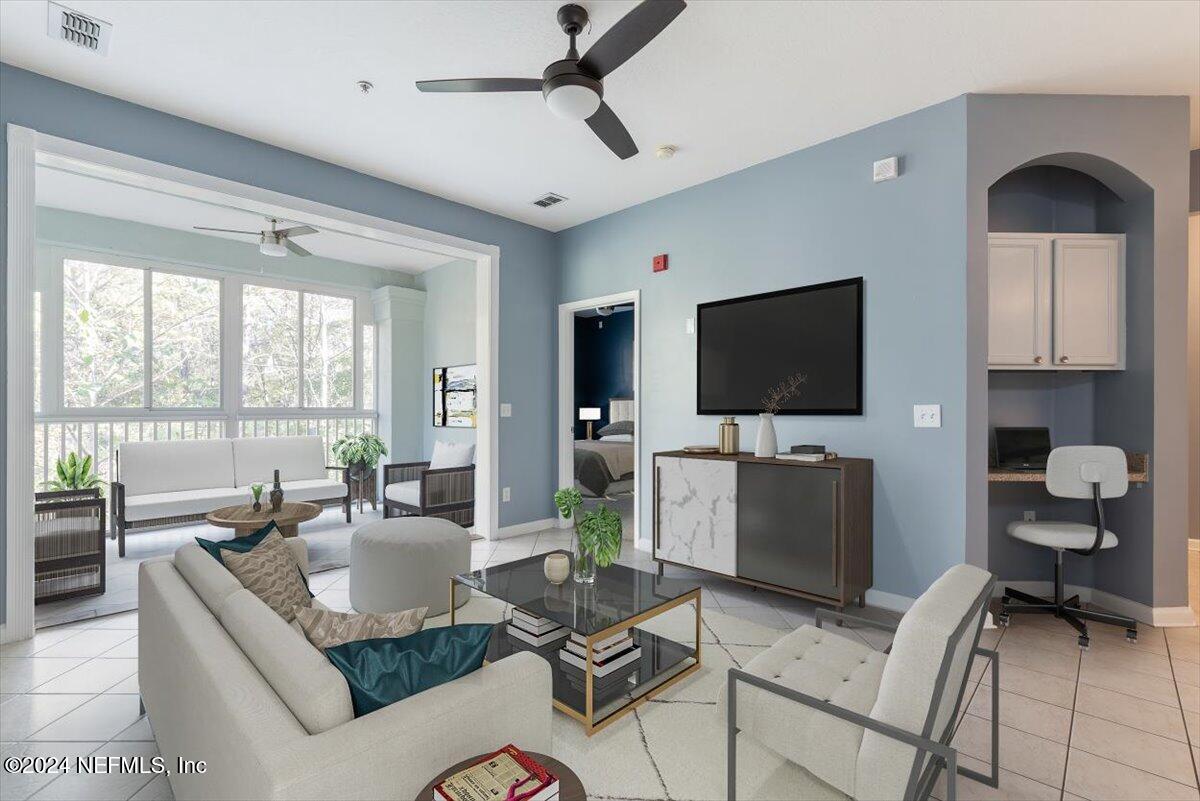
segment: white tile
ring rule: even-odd
[[[105,659],[116,658],[125,658],[134,659],[138,658],[138,637],[136,636],[128,640],[101,654],[99,658]]]
[[[0,691],[7,694],[27,692],[31,689],[84,663],[87,660],[81,657],[65,658],[52,658],[36,657],[10,657],[0,658]]]
[[[73,773],[61,776],[33,795],[32,799],[53,799],[57,801],[67,801],[71,799],[85,799],[89,801],[124,801],[140,790],[156,776],[152,773],[139,771],[96,774]],[[157,746],[152,742],[115,742],[106,744],[94,752],[90,758],[122,758],[141,757],[144,771],[149,771],[151,760],[158,755]]]
[[[137,635],[135,630],[88,629],[38,652],[37,657],[95,657]]]
[[[136,695],[108,693],[95,697],[35,732],[28,739],[41,741],[52,740],[64,741],[71,740],[108,740],[127,728],[139,719],[139,699]],[[30,696],[40,698],[59,698],[65,696]]]
[[[138,627],[138,613],[134,611],[105,616],[96,618],[89,628],[99,629],[132,630],[136,631]],[[136,578],[132,584],[136,590]]]
[[[67,766],[71,769],[75,768],[72,762],[76,757],[85,756],[103,745],[103,742],[75,742],[53,743],[13,742],[0,745],[0,755],[5,759],[26,757],[51,760],[67,760]],[[22,801],[63,774],[56,767],[48,771],[10,772],[5,768],[0,776],[4,779],[0,783],[0,797],[5,801]]]
[[[1200,797],[1195,787],[1177,783],[1150,773],[1082,751],[1071,749],[1067,765],[1065,790],[1092,801],[1127,801],[1131,799],[1154,799],[1162,801],[1177,799],[1192,801]]]
[[[1048,786],[1061,786],[1068,746],[1002,725],[1000,729],[1000,766]],[[968,713],[963,719],[953,738],[952,745],[971,756],[984,761],[990,760],[991,748],[991,723]]]
[[[137,673],[138,667],[137,659],[93,659],[33,688],[30,692],[39,694],[52,693],[101,693]]]
[[[1075,711],[1132,727],[1139,730],[1183,742],[1188,742],[1184,716],[1179,707],[1164,705],[1085,684],[1079,684]]]
[[[5,702],[0,709],[0,741],[20,741],[91,700],[94,696],[82,694],[80,695],[18,695]],[[92,738],[78,735],[62,739],[107,739],[107,737],[98,737]]]
[[[138,679],[137,673],[129,677],[107,691],[108,694],[120,693],[121,694],[140,694],[140,689]]]
[[[168,779],[164,776],[158,776],[139,791],[131,797],[130,801],[174,801],[174,797]]]
[[[74,626],[62,626],[42,629],[38,630],[32,638],[7,644],[0,646],[0,657],[30,656],[39,651],[78,633],[84,629]]]
[[[154,741],[154,737],[148,716],[144,716],[111,739],[116,741]]]
[[[1149,772],[1182,784],[1196,785],[1196,775],[1188,744],[1155,735],[1136,729],[1081,713],[1075,713],[1071,741],[1071,750],[1079,750]]]

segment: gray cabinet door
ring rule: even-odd
[[[748,463],[738,465],[738,517],[737,562],[738,576],[824,596],[841,597],[838,585],[838,479],[841,474],[838,470]]]

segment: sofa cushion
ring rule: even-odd
[[[872,718],[920,735],[928,717],[941,666],[949,645],[952,650],[949,670],[930,736],[938,740],[949,723],[971,660],[971,652],[986,604],[981,605],[964,628],[960,641],[951,642],[952,637],[990,581],[991,575],[985,570],[969,565],[957,565],[944,573],[915,601],[898,626],[876,700],[869,713]],[[917,754],[914,748],[880,734],[867,732],[863,738],[858,763],[854,796],[860,798],[902,798]]]
[[[231,486],[134,495],[126,494],[125,505],[125,520],[130,521],[137,521],[185,515],[202,515],[222,507],[250,502],[249,490],[241,490]]]
[[[482,665],[494,626],[490,624],[465,624],[427,630],[405,637],[353,641],[327,649],[324,654],[344,676],[349,686],[354,708],[354,716],[359,717],[428,689],[462,677],[479,669]]]
[[[384,492],[386,499],[416,507],[420,507],[420,481],[415,479],[410,481],[393,483],[386,486]]]
[[[182,440],[121,443],[118,450],[119,480],[126,486],[126,495],[144,495],[237,486],[234,476],[232,444],[228,439]]]
[[[470,466],[473,462],[475,445],[471,443],[453,443],[439,440],[435,442],[430,461],[429,469],[439,469]]]
[[[324,445],[321,436],[286,436],[282,437],[246,437],[233,439],[233,452],[234,472],[236,477],[235,486],[247,486],[253,483],[273,484],[273,470],[280,470],[281,480],[286,482],[310,479],[327,479]]]
[[[224,566],[224,561],[220,551],[224,550],[230,552],[244,553],[251,550],[260,543],[269,534],[273,531],[277,531],[277,526],[273,520],[261,528],[250,534],[226,540],[214,541],[196,537],[194,542]]]
[[[223,556],[225,566],[238,580],[285,620],[289,622],[294,618],[296,607],[308,606],[311,598],[298,563],[284,539],[277,531],[271,531],[257,546],[246,552],[227,551]]]
[[[228,597],[243,588],[240,582],[218,561],[196,543],[188,543],[175,550],[174,563],[176,569],[209,610],[215,614]]]
[[[247,589],[240,589],[226,599],[217,614],[221,624],[308,732],[315,735],[353,719],[354,715],[348,686],[341,673],[315,648],[302,636],[297,635],[284,620]]]
[[[348,492],[348,486],[343,482],[327,478],[323,478],[280,482],[286,501],[311,501],[344,498]],[[269,505],[264,491],[264,506]],[[247,485],[245,492],[250,492]]]
[[[296,619],[307,640],[318,649],[323,650],[352,641],[368,639],[405,637],[421,630],[428,608],[424,607],[391,613],[345,613],[311,607],[296,609]]]
[[[789,688],[865,715],[872,709],[888,657],[864,644],[807,624],[780,639],[766,651],[753,658],[743,670]],[[856,760],[863,734],[863,728],[746,684],[738,683],[737,724],[742,731],[839,790],[855,797],[874,798],[854,794]],[[723,712],[727,709],[724,683],[717,707]]]

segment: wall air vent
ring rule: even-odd
[[[47,2],[47,32],[50,37],[64,41],[103,55],[107,55],[112,32],[112,24],[79,12],[54,2]]]
[[[562,202],[568,199],[563,196],[553,193],[547,193],[544,195],[534,200],[532,204],[542,208],[546,208]]]

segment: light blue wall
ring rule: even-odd
[[[945,569],[964,560],[965,346],[965,100],[961,97],[596,220],[561,233],[562,302],[633,289],[641,289],[641,452],[639,495],[644,521],[651,520],[651,452],[715,440],[720,417],[695,415],[695,337],[685,333],[685,319],[694,316],[696,303],[861,275],[865,277],[864,414],[860,417],[785,417],[776,421],[781,445],[820,442],[842,454],[874,458],[874,589],[914,597]],[[942,403],[943,428],[915,430],[912,424],[913,403]],[[904,167],[899,179],[874,185],[870,174],[873,160],[898,154]],[[670,254],[670,271],[652,274],[651,257],[663,251]],[[753,442],[756,420],[742,416],[742,442]]]
[[[475,346],[475,266],[460,260],[423,272],[416,277],[417,287],[426,291],[424,338],[424,366],[420,378],[423,395],[422,405],[423,459],[430,459],[435,441],[475,444],[476,429],[437,427],[432,426],[432,372],[433,368],[476,363]]]
[[[96,93],[0,63],[0,129],[10,123],[124,153],[489,244],[500,247],[500,328],[499,401],[513,403],[513,417],[500,420],[500,485],[512,487],[512,501],[500,506],[500,524],[507,525],[551,516],[554,449],[547,421],[555,393],[553,328],[557,288],[554,236],[549,232],[403,186],[201,124]],[[7,198],[0,212],[0,253],[6,249]],[[6,186],[7,145],[0,147],[0,185]],[[0,438],[4,431],[6,410],[0,397]],[[0,338],[0,373],[5,369],[4,342]],[[0,308],[4,308],[4,289],[0,286]]]

